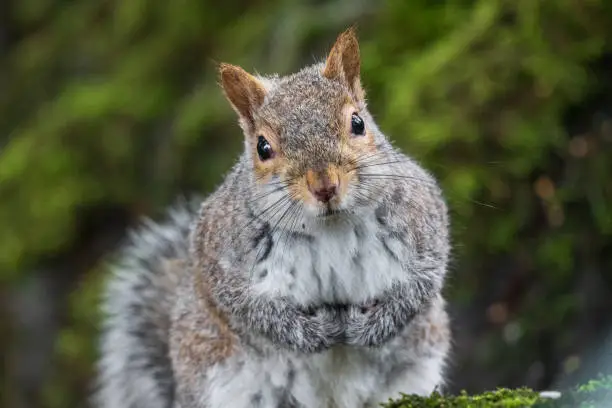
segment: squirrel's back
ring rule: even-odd
[[[156,223],[148,219],[142,227],[132,232],[129,244],[123,250],[118,260],[114,265],[112,277],[108,283],[103,301],[104,320],[101,338],[98,389],[95,395],[95,406],[101,408],[169,408],[173,406],[174,380],[168,350],[168,333],[175,286],[179,278],[180,269],[172,266],[187,259],[190,228],[197,211],[196,203],[185,203],[172,207],[165,222]]]

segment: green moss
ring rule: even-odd
[[[457,396],[443,396],[436,392],[428,397],[421,397],[410,395],[403,395],[400,399],[381,405],[386,408],[431,408],[435,407],[454,408],[481,407],[519,407],[532,406],[540,399],[536,391],[525,388],[516,390],[504,389],[499,389],[495,391],[487,392],[478,395],[470,396],[465,393]]]
[[[542,398],[539,393],[528,388],[512,389],[503,388],[471,396],[464,392],[456,396],[444,396],[436,392],[426,398],[413,395],[402,395],[400,399],[392,400],[385,404],[380,405],[384,408],[431,408],[435,407],[446,408],[511,407],[571,408],[596,408],[609,406],[612,399],[612,376],[602,376],[583,385],[562,392],[562,396],[558,399]]]

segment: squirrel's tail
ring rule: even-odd
[[[129,245],[124,249],[113,269],[113,274],[106,289],[103,304],[104,314],[98,368],[98,380],[93,403],[97,408],[171,408],[174,404],[174,380],[168,350],[168,333],[175,286],[178,278],[176,268],[169,267],[174,261],[187,259],[190,228],[198,209],[194,201],[171,208],[167,221],[159,224],[147,219],[143,227],[131,233]]]

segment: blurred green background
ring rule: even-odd
[[[127,229],[144,216],[158,217],[177,196],[212,191],[242,149],[242,137],[234,115],[218,87],[214,64],[226,60],[250,71],[288,73],[324,57],[338,33],[356,22],[361,42],[363,79],[372,112],[387,135],[406,152],[419,160],[442,181],[453,215],[454,255],[447,289],[455,334],[454,356],[450,368],[450,389],[475,392],[497,386],[529,386],[539,389],[572,383],[606,368],[612,308],[612,4],[606,0],[392,0],[388,1],[190,0],[13,0],[0,3],[0,393],[0,407],[84,407],[91,388],[99,314],[96,307],[105,272],[104,259],[119,245]]]

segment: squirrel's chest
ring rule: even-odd
[[[272,234],[267,257],[256,264],[252,274],[254,282],[253,288],[262,293],[272,293],[292,297],[300,304],[307,305],[322,303],[354,303],[363,302],[375,297],[390,287],[393,281],[406,279],[407,268],[413,253],[409,235],[387,231],[375,222],[366,220],[356,224],[349,223],[323,233]]]

